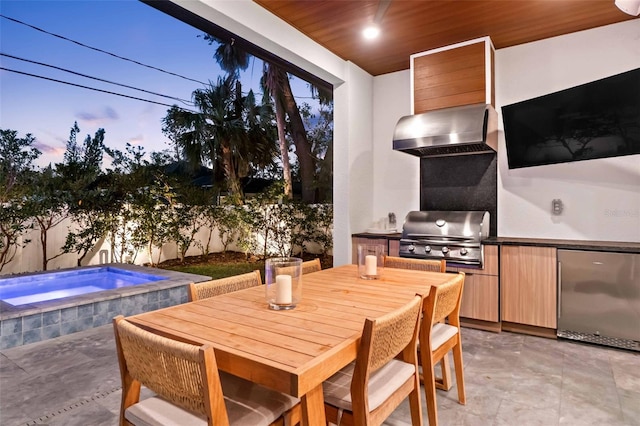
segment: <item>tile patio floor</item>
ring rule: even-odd
[[[455,386],[449,393],[438,391],[439,425],[513,425],[517,426],[540,425],[595,425],[599,426],[640,425],[640,354],[636,353],[564,341],[559,341],[505,332],[498,334],[464,328],[463,343],[467,403],[464,407],[457,403]],[[24,425],[79,426],[117,425],[121,390],[111,324],[46,341],[0,351],[0,426]],[[392,415],[385,425],[410,425],[408,403],[404,403]]]

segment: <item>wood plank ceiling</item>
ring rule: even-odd
[[[362,0],[254,0],[263,7],[290,24],[343,59],[351,61],[374,76],[409,68],[409,58],[411,54],[489,35],[496,49],[525,43],[633,19],[640,19],[624,13],[616,7],[613,0],[396,0],[391,2],[380,22],[381,35],[373,41],[363,39],[361,32],[365,26],[372,23],[378,9],[378,1]]]

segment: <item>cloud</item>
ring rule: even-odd
[[[37,138],[33,145],[33,147],[39,150],[43,154],[38,157],[34,163],[37,166],[42,167],[46,167],[49,165],[61,162],[63,161],[64,155],[67,147],[55,146],[41,142]]]
[[[143,145],[145,139],[143,135],[136,135],[138,136],[131,137],[128,142],[133,145]]]
[[[38,129],[38,134],[34,143],[33,146],[46,156],[61,157],[65,154],[66,148],[67,138],[59,135],[47,129],[41,128],[43,129]]]
[[[46,143],[40,142],[36,140],[33,145],[33,146],[44,154],[53,155],[62,155],[66,152],[66,147],[53,146]]]
[[[78,112],[75,117],[87,124],[94,126],[103,126],[104,124],[116,121],[120,118],[116,110],[110,107],[106,106],[101,111],[95,112]]]

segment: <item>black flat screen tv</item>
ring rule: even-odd
[[[519,168],[608,157],[640,154],[640,68],[630,71],[532,99],[508,105],[502,107],[502,113],[509,170]]]

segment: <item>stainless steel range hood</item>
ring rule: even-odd
[[[490,104],[474,104],[431,111],[420,114],[402,117],[398,122],[395,129],[393,141],[393,149],[421,157],[432,157],[488,153],[497,151],[497,113]]]

